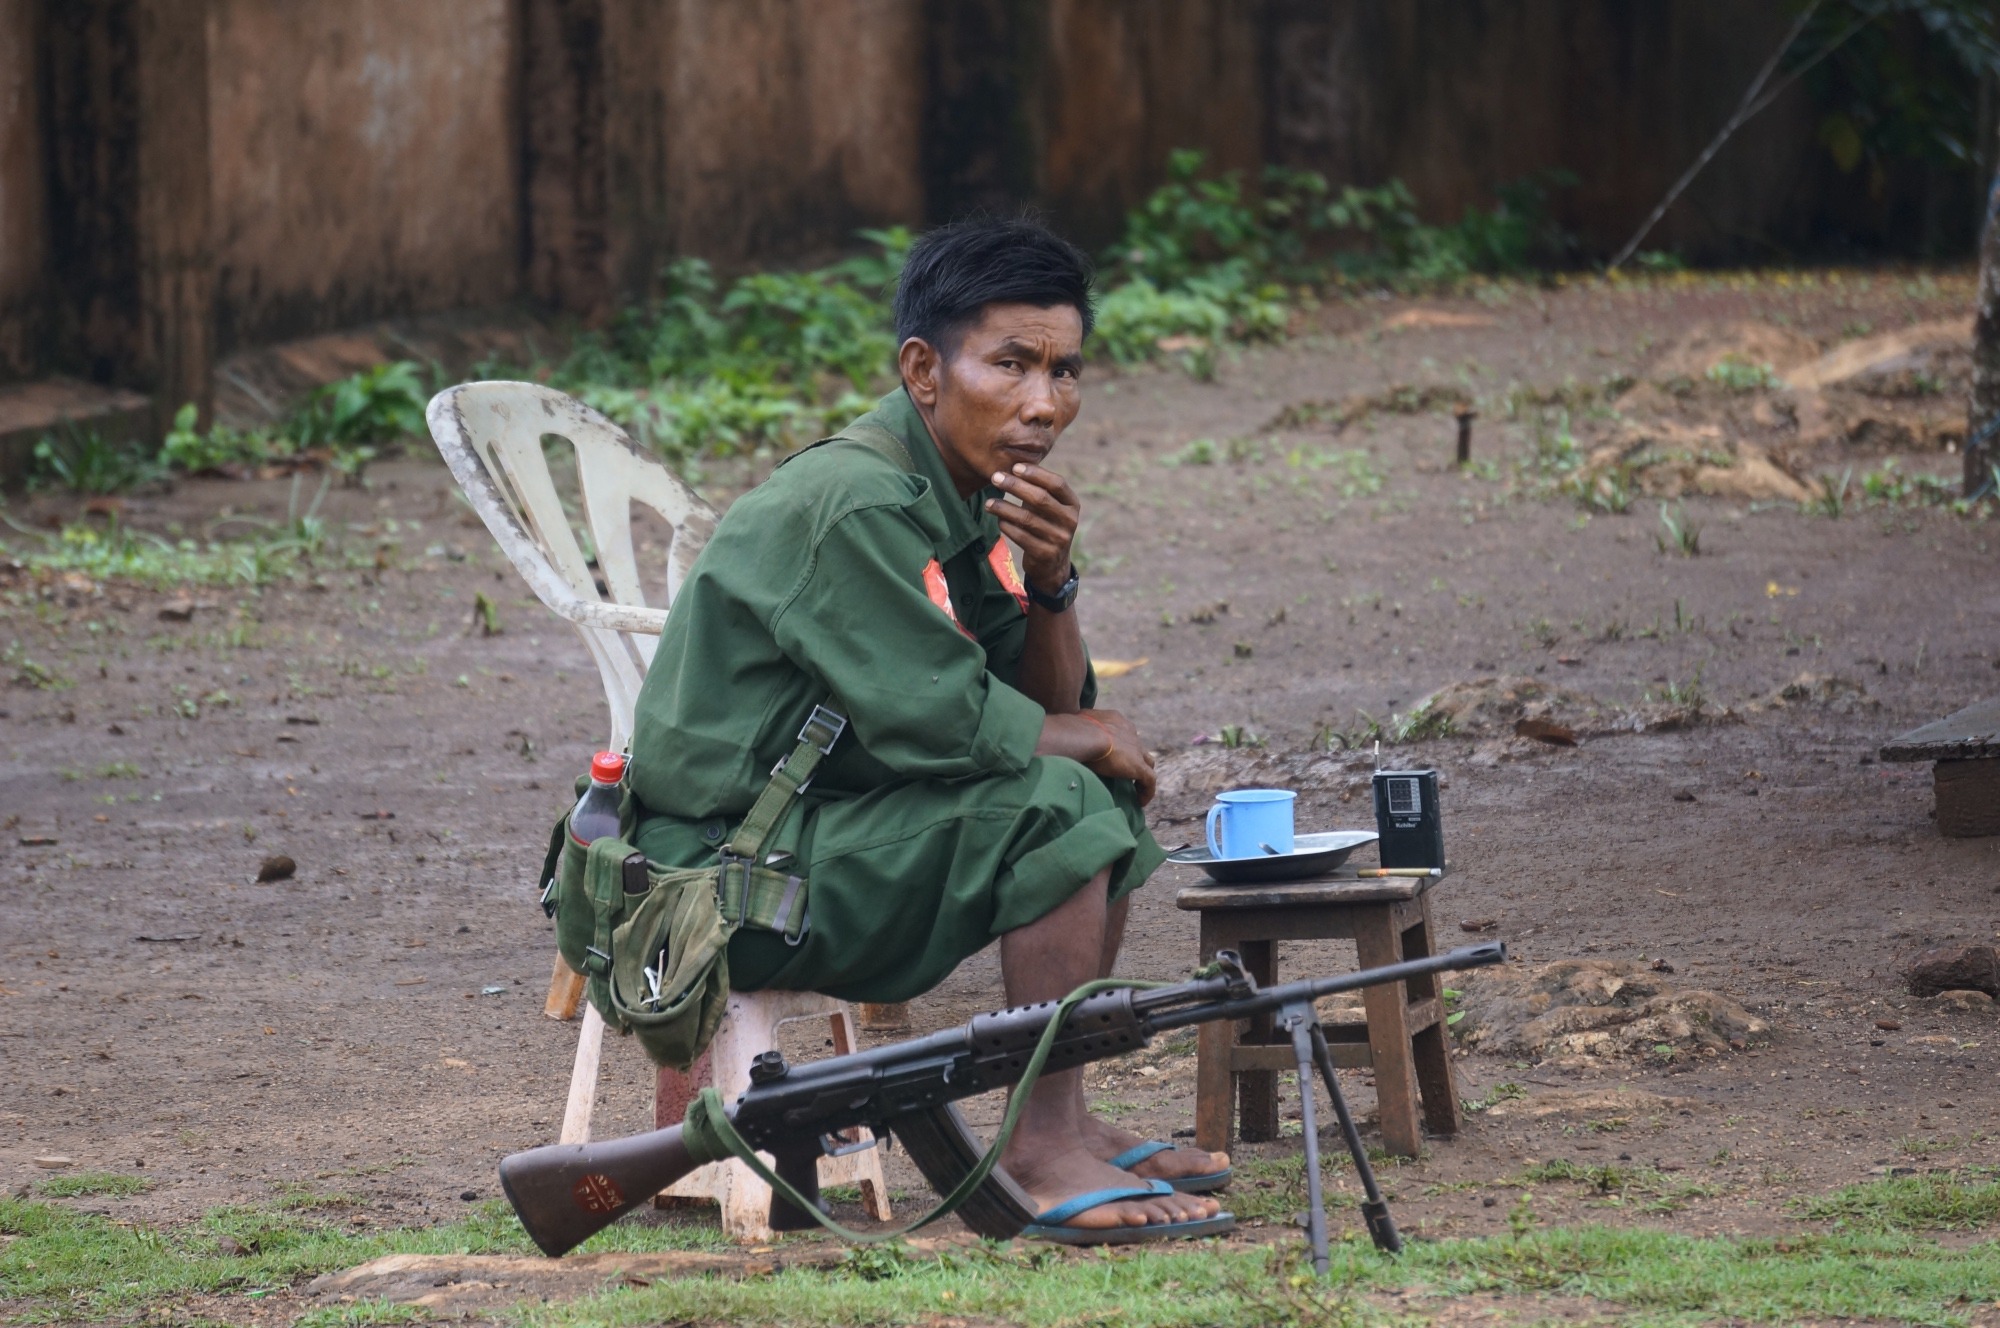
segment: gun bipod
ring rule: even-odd
[[[1325,1086],[1365,1193],[1361,1212],[1375,1246],[1390,1254],[1400,1252],[1401,1240],[1373,1172],[1349,1108],[1338,1085],[1331,1053],[1314,1004],[1309,998],[1287,1002],[1280,1010],[1276,1024],[1290,1034],[1297,1064],[1309,1199],[1308,1230],[1317,1275],[1325,1277],[1330,1267],[1313,1079],[1315,1070]]]

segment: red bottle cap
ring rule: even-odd
[[[604,751],[595,754],[591,763],[590,774],[594,781],[606,784],[615,784],[622,778],[626,765],[625,755],[616,752]]]

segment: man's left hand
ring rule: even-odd
[[[1024,561],[1023,573],[1029,585],[1051,594],[1067,580],[1072,562],[1072,547],[1078,527],[1081,505],[1067,479],[1039,465],[1019,463],[1006,473],[995,473],[993,482],[1003,493],[1018,500],[1019,506],[1002,500],[988,500],[988,509],[996,515],[1003,533],[1021,548]]]

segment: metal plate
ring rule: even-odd
[[[1373,831],[1338,831],[1296,835],[1293,853],[1248,858],[1214,859],[1205,845],[1187,848],[1168,854],[1168,861],[1181,865],[1200,866],[1214,881],[1224,884],[1250,884],[1307,879],[1328,873],[1343,864],[1356,848],[1375,842],[1379,836]]]

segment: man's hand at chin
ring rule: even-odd
[[[1080,513],[1080,502],[1068,481],[1045,466],[1023,462],[992,476],[993,485],[1019,504],[999,499],[988,500],[987,507],[996,517],[1004,534],[1023,550],[1023,573],[1029,585],[1048,594],[1054,592],[1068,579]]]

